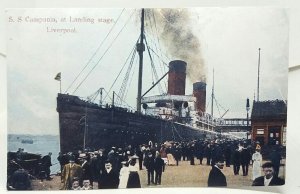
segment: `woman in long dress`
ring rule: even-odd
[[[128,165],[126,161],[123,161],[122,164],[123,165],[120,171],[119,180],[120,180],[118,188],[126,188],[127,186],[128,179],[129,175],[129,169]]]
[[[254,180],[259,177],[261,176],[261,170],[262,160],[262,156],[260,152],[260,150],[256,149],[255,153],[252,155],[253,167],[252,180]]]
[[[138,166],[136,166],[136,159],[138,159],[138,157],[137,156],[133,156],[130,161],[129,164],[129,174],[126,188],[141,188],[140,178],[138,172]]]

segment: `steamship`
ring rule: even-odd
[[[144,9],[141,12],[141,32],[139,40],[136,45],[136,51],[139,55],[139,72],[138,83],[137,110],[133,111],[119,106],[115,103],[115,92],[113,95],[111,104],[93,103],[91,99],[85,100],[77,96],[63,93],[58,93],[57,100],[57,111],[59,115],[60,145],[61,152],[67,152],[89,148],[94,149],[104,148],[112,146],[119,146],[130,145],[134,146],[145,143],[150,141],[160,143],[171,140],[177,141],[216,137],[217,133],[213,130],[219,120],[206,113],[206,82],[200,82],[193,83],[193,93],[189,95],[185,95],[187,62],[180,60],[169,61],[168,72],[151,87],[148,91],[143,94],[141,90],[142,80],[143,52],[145,51],[144,28]],[[145,96],[148,92],[160,82],[165,76],[168,76],[168,83],[167,94],[152,96]],[[98,94],[102,97],[103,88],[98,90]]]

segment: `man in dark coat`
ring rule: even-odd
[[[226,177],[225,176],[221,171],[221,168],[222,170],[224,166],[224,162],[220,159],[218,159],[215,164],[212,168],[209,174],[208,181],[208,187],[226,187],[227,185]]]
[[[117,148],[113,146],[109,152],[107,156],[107,158],[111,163],[114,169],[114,171],[118,172],[120,169],[121,163],[118,153],[116,149]]]
[[[203,142],[197,142],[196,145],[196,151],[197,159],[201,160],[200,161],[200,165],[202,165],[203,158],[204,154],[204,146]]]
[[[82,177],[80,181],[79,179],[80,183],[80,186],[84,185],[81,183],[85,180],[89,180],[92,187],[93,185],[93,179],[92,175],[91,162],[89,154],[87,153],[82,159],[82,165],[81,163],[82,171]]]
[[[234,175],[238,175],[239,174],[240,166],[240,152],[238,148],[237,147],[235,151],[234,149],[232,160],[233,164]]]
[[[226,167],[230,167],[231,152],[231,148],[230,144],[227,144],[225,148],[224,154],[226,163]]]
[[[66,165],[68,162],[68,156],[69,155],[65,154],[62,153],[60,151],[58,156],[57,159],[58,160],[60,164],[60,167],[61,173],[65,164]]]
[[[101,178],[100,185],[98,187],[101,189],[117,189],[119,184],[119,177],[118,173],[114,171],[112,167],[112,163],[110,161],[106,161],[105,164],[105,170],[102,175]]]
[[[195,165],[194,159],[195,155],[195,144],[194,143],[188,147],[188,156],[190,160],[190,165]]]
[[[243,176],[247,176],[248,174],[248,170],[251,158],[251,154],[248,148],[243,147],[241,153],[240,158],[241,156],[241,161],[240,161],[242,166]]]
[[[223,159],[223,153],[221,148],[219,144],[217,143],[216,143],[212,146],[211,155],[211,166],[214,166],[218,160]]]
[[[164,161],[165,160],[161,159],[161,155],[159,153],[155,159],[154,163],[155,177],[155,184],[159,184],[160,186],[161,182],[161,179],[162,173],[164,170]]]
[[[181,147],[178,145],[177,144],[174,150],[174,154],[173,154],[176,161],[176,165],[178,166],[179,162],[181,159]]]
[[[273,149],[269,157],[273,165],[274,169],[274,176],[278,176],[279,172],[280,164],[281,159],[282,159],[279,149],[275,149],[277,148]]]
[[[144,155],[144,151],[142,145],[140,145],[137,151],[137,155],[139,160],[139,170],[142,170],[142,167]]]
[[[146,158],[145,156],[144,163],[145,168],[146,167],[147,171],[148,183],[146,184],[150,185],[150,180],[153,184],[154,182],[154,157],[152,153],[150,152],[149,151]]]
[[[53,179],[50,177],[50,168],[52,165],[51,161],[51,157],[52,153],[50,151],[47,156],[46,154],[42,159],[42,165],[46,175],[46,179],[49,180]]]
[[[211,165],[211,153],[212,151],[211,144],[208,143],[206,149],[205,148],[205,153],[207,160],[207,165]]]
[[[93,161],[92,166],[92,170],[94,178],[94,182],[96,179],[98,182],[98,189],[100,189],[99,184],[100,186],[101,178],[101,177],[105,170],[105,162],[107,159],[108,158],[104,155],[102,150],[99,150],[99,154],[98,152],[96,161]]]
[[[257,178],[254,180],[252,186],[269,186],[284,185],[285,183],[285,181],[283,179],[279,178],[278,177],[274,175],[274,165],[270,162],[266,162],[266,163],[262,165],[263,171],[265,175]]]
[[[182,146],[182,157],[183,161],[185,161],[187,157],[187,147],[186,143],[183,143]],[[187,158],[187,160],[188,160],[188,159]]]

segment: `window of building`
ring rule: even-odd
[[[257,135],[264,135],[264,129],[257,129]]]

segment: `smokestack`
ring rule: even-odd
[[[168,83],[168,94],[173,95],[185,95],[186,74],[186,71],[187,63],[183,61],[179,60],[174,60],[169,63]]]
[[[197,111],[205,112],[206,110],[206,83],[202,82],[195,82],[193,85],[193,93],[194,97],[196,97],[195,107]]]

